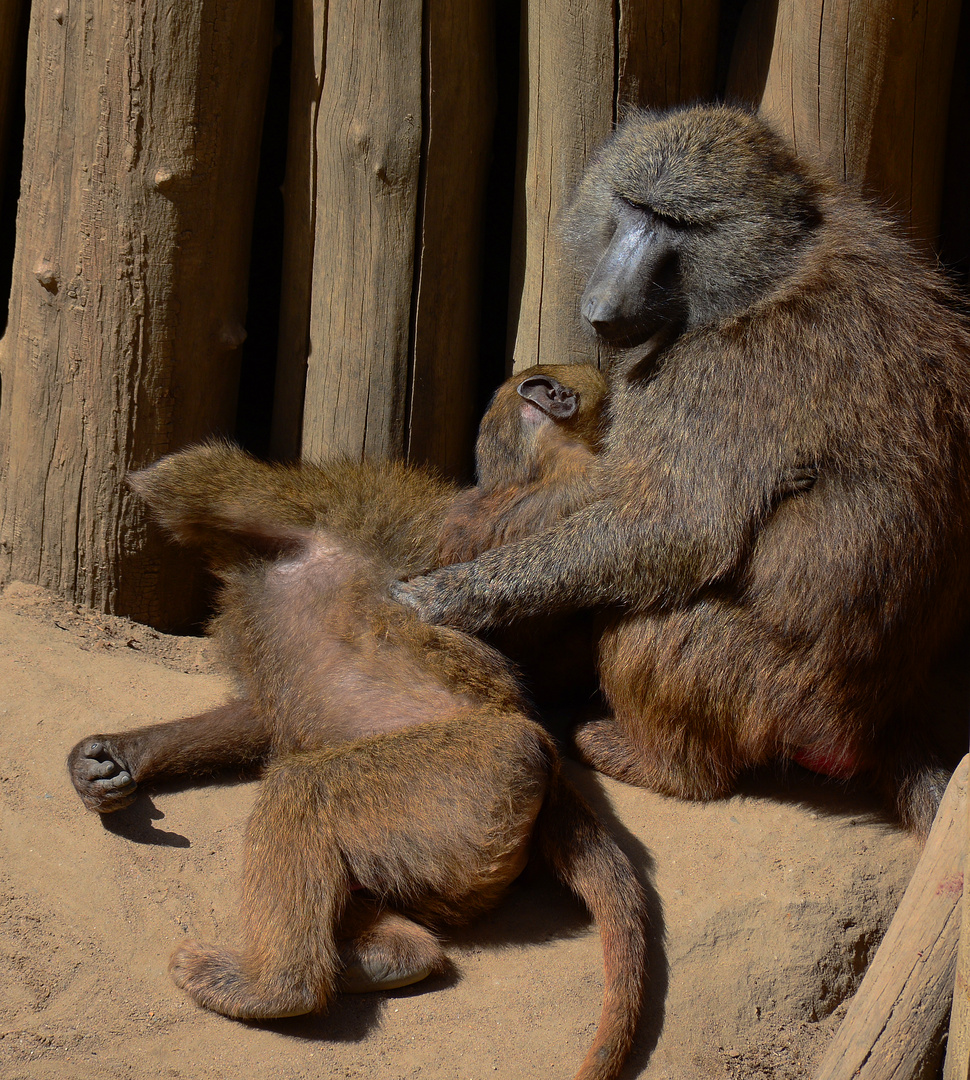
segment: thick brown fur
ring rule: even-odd
[[[348,537],[389,562],[399,577],[417,574],[458,558],[470,558],[484,550],[548,526],[593,498],[588,470],[603,441],[606,379],[597,369],[586,365],[543,365],[524,370],[504,382],[496,392],[482,422],[476,447],[477,486],[463,489],[426,469],[392,461],[332,459],[322,463],[276,464],[259,461],[228,442],[212,442],[171,455],[129,477],[129,484],[142,495],[150,491],[156,520],[183,544],[203,546],[213,568],[234,563],[250,553],[274,547],[287,526],[296,530],[323,527]],[[518,391],[525,381],[543,381],[573,405],[566,415],[550,415]]]
[[[247,831],[240,949],[183,944],[171,959],[173,977],[199,1004],[234,1017],[257,1019],[293,1015],[326,1008],[339,989],[373,989],[406,984],[443,968],[446,959],[432,931],[492,909],[534,852],[586,903],[602,929],[607,984],[600,1028],[578,1075],[583,1080],[615,1078],[629,1050],[643,992],[646,920],[644,895],[630,863],[562,773],[551,737],[528,717],[513,667],[495,649],[465,633],[426,624],[387,596],[399,567],[434,558],[434,542],[450,505],[448,488],[417,472],[366,465],[367,477],[380,475],[392,493],[417,487],[429,495],[424,508],[408,503],[410,527],[396,524],[404,505],[393,498],[368,508],[329,498],[353,469],[284,470],[286,480],[230,447],[212,446],[178,456],[136,477],[135,485],[171,533],[195,543],[214,541],[213,558],[224,588],[213,628],[238,687],[238,700],[195,718],[82,741],[72,751],[68,768],[85,805],[104,814],[132,801],[138,783],[155,776],[261,760],[269,762]],[[312,480],[329,477],[326,505],[313,494]],[[221,486],[209,480],[214,459],[226,468]],[[414,527],[415,510],[427,512],[427,537]],[[385,544],[386,559],[375,557],[376,536]]]
[[[549,527],[593,498],[592,466],[603,442],[606,378],[596,369],[586,365],[541,365],[520,372],[499,386],[481,423],[476,449],[477,485],[466,489],[442,480],[431,471],[391,461],[334,459],[320,464],[272,464],[260,461],[227,442],[214,442],[173,454],[128,478],[132,487],[151,501],[158,523],[184,544],[202,545],[213,569],[234,564],[254,553],[273,554],[287,529],[325,528],[346,536],[389,563],[397,577],[413,576],[450,562],[474,558],[478,553]],[[589,698],[596,686],[592,621],[582,613],[530,622],[493,635],[495,644],[516,662],[531,695],[540,702],[558,706]]]
[[[868,774],[905,825],[927,832],[948,774],[929,739],[920,700],[933,665],[966,619],[970,589],[970,331],[949,285],[864,200],[803,162],[755,116],[725,106],[632,115],[588,167],[568,217],[566,229],[591,271],[581,310],[592,327],[618,347],[610,373],[610,424],[595,478],[599,498],[542,533],[396,587],[395,593],[429,619],[473,631],[548,612],[598,607],[608,611],[598,667],[612,715],[582,730],[577,743],[588,761],[607,774],[684,798],[713,798],[731,791],[741,769],[784,756],[837,775]],[[814,484],[785,499],[783,477],[804,468],[816,476]],[[621,231],[638,243],[616,244]]]

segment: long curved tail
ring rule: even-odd
[[[536,837],[539,853],[546,859],[561,880],[585,903],[599,926],[604,952],[605,983],[603,1007],[595,1039],[577,1074],[575,1080],[615,1080],[630,1051],[642,1004],[646,967],[647,902],[644,891],[628,858],[574,787],[561,774],[556,776],[537,822]]]

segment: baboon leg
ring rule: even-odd
[[[85,806],[91,810],[107,814],[133,802],[138,784],[157,777],[207,773],[223,767],[245,767],[261,760],[270,748],[270,731],[245,700],[233,700],[225,704],[191,717],[113,734],[97,734],[81,740],[72,750],[68,759],[68,768],[74,785]]]
[[[719,614],[694,609],[667,616],[628,616],[619,620],[602,635],[599,656],[600,682],[612,716],[583,724],[575,739],[583,760],[606,775],[666,794],[691,799],[712,799],[729,792],[740,769],[758,759],[759,749],[746,744],[744,728],[745,698],[735,682],[750,669],[740,661],[742,644],[728,626],[718,626]],[[717,635],[722,656],[735,649],[739,652],[737,663],[711,664],[710,638]]]
[[[237,950],[185,943],[172,956],[169,969],[176,983],[205,1008],[239,1019],[267,1019],[300,1015],[325,1008],[335,993],[341,963],[333,933],[350,895],[351,882],[331,828],[318,766],[290,757],[269,767],[247,829],[243,897],[243,945]]]
[[[393,911],[380,908],[371,901],[353,901],[342,919],[340,953],[344,966],[340,988],[346,992],[359,993],[397,988],[417,983],[430,975],[447,970],[448,960],[432,931]]]

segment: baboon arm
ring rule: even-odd
[[[223,767],[243,767],[260,761],[270,749],[271,733],[246,701],[234,700],[195,716],[118,733],[93,735],[81,740],[72,750],[68,760],[68,768],[76,790],[87,808],[103,813],[122,808],[133,801],[138,783],[157,777],[207,773]]]
[[[639,513],[626,518],[610,501],[587,506],[541,534],[485,552],[473,561],[447,566],[392,588],[394,598],[413,607],[424,619],[469,631],[506,624],[521,617],[606,605],[618,605],[643,609],[682,602],[735,568],[749,543],[754,521],[725,514],[714,520],[693,515]]]

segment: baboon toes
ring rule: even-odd
[[[359,937],[344,943],[341,949],[341,957],[345,964],[340,989],[353,994],[394,989],[416,983],[431,975],[446,970],[448,965],[447,958],[433,934],[425,928],[393,913],[384,913],[371,929]]]
[[[228,950],[203,946],[190,940],[177,949],[170,959],[169,970],[174,982],[201,1006],[232,1018],[248,1020],[272,1019],[303,1015],[316,1010],[320,1004],[312,990],[304,985],[283,985],[263,987],[245,969],[238,954]]]

